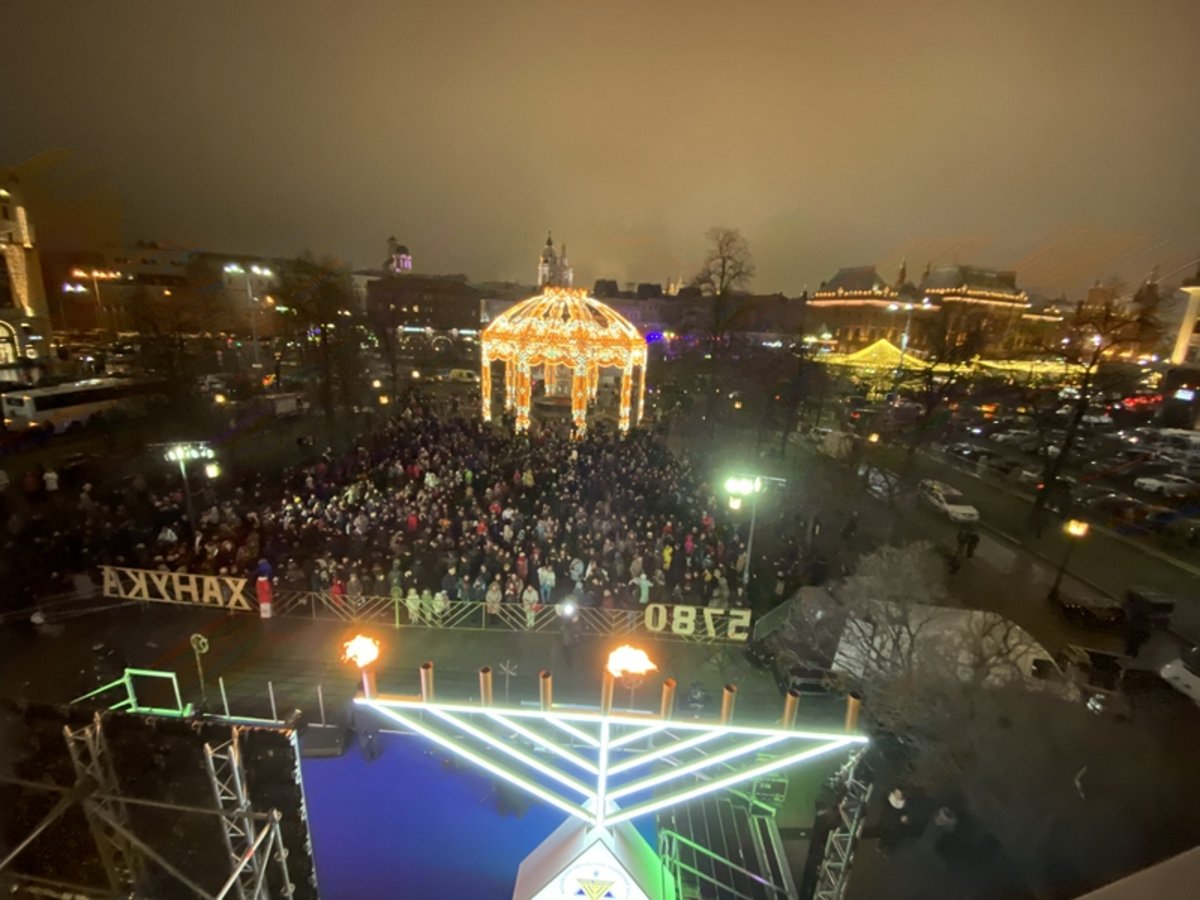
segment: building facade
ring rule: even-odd
[[[1061,328],[1063,317],[1055,308],[1034,308],[1027,294],[1016,285],[1016,273],[968,265],[927,267],[918,283],[909,282],[904,264],[890,283],[871,266],[843,268],[809,297],[806,306],[805,333],[834,343],[840,352],[852,352],[884,339],[896,345],[946,358],[962,354],[1004,355],[1035,348]]]
[[[565,243],[559,252],[555,250],[551,234],[548,233],[545,245],[539,259],[537,284],[539,288],[546,286],[561,287],[573,287],[573,270],[569,262]]]
[[[11,173],[0,173],[0,380],[12,381],[21,379],[23,371],[44,361],[48,355],[50,325],[35,234],[22,199],[18,182]]]
[[[399,329],[476,333],[481,327],[481,295],[463,275],[431,275],[409,274],[401,276],[387,276],[366,282],[366,315],[370,321]]]

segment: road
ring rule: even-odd
[[[1078,540],[1071,553],[1066,591],[1080,594],[1101,593],[1120,599],[1130,587],[1141,586],[1179,597],[1174,625],[1178,631],[1200,635],[1200,566],[1166,552],[1141,539],[1126,536],[1094,523],[1086,537]],[[1066,552],[1069,539],[1053,516],[1039,538],[1031,526],[1032,496],[1012,484],[979,474],[978,468],[941,454],[922,454],[916,461],[916,476],[937,478],[958,488],[980,511],[984,535],[991,537],[989,553],[1002,560],[1006,553],[1024,554],[1043,565],[1057,567]]]

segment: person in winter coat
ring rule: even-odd
[[[645,606],[649,603],[650,590],[652,586],[652,582],[645,572],[639,572],[639,574],[629,582],[637,591],[637,598],[638,602],[641,606]]]
[[[420,611],[421,609],[420,596],[414,586],[409,588],[408,592],[405,598],[405,603],[408,613],[410,624],[420,624]]]
[[[556,585],[556,574],[549,562],[545,562],[538,570],[538,576],[540,595],[541,601],[543,605],[548,605],[551,600],[554,589]]]
[[[334,606],[338,608],[345,608],[345,602],[346,588],[340,577],[335,577],[330,587],[330,595]]]
[[[363,585],[356,572],[352,572],[346,584],[346,593],[348,598],[352,605],[357,606],[361,604],[364,591]]]
[[[439,591],[433,596],[433,607],[432,612],[434,624],[441,624],[442,617],[449,607],[450,601],[445,592]]]
[[[537,612],[541,605],[538,591],[531,584],[526,586],[522,594],[521,599],[522,605],[525,611],[526,621],[526,628],[532,630],[534,626]]]
[[[485,606],[486,612],[490,615],[495,615],[499,613],[501,605],[503,601],[503,590],[500,583],[500,577],[498,573],[489,586],[485,598]]]

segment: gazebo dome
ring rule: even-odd
[[[505,406],[516,409],[518,430],[528,428],[533,368],[543,366],[547,391],[554,389],[558,367],[567,368],[571,378],[572,417],[578,432],[585,429],[587,402],[596,396],[600,368],[621,368],[622,380],[619,425],[625,431],[630,425],[633,369],[640,366],[641,371],[637,418],[640,422],[645,384],[646,342],[635,326],[613,309],[580,289],[546,287],[543,293],[523,301],[496,317],[481,335],[483,413],[485,421],[491,420],[491,367],[494,362],[505,362]]]

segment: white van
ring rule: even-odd
[[[460,368],[450,370],[447,377],[448,381],[456,383],[471,384],[477,384],[481,381],[479,373],[473,370]]]

